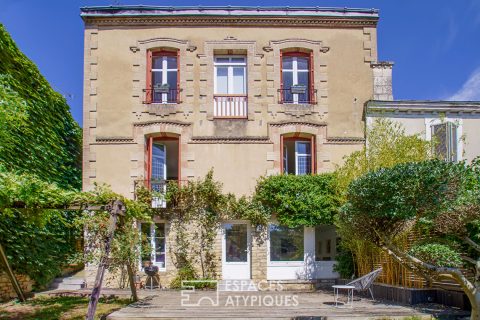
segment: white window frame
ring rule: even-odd
[[[310,158],[310,171],[311,171],[312,151],[311,141],[295,141],[295,175],[299,175],[298,158],[301,156],[305,156]],[[299,153],[297,145],[302,143],[311,145],[310,146],[310,154]],[[309,174],[310,173],[305,173],[305,174]],[[310,172],[311,175],[312,173],[312,172]]]
[[[441,124],[448,122],[453,123],[456,127],[457,146],[456,153],[456,158],[457,162],[463,161],[463,152],[464,148],[463,143],[463,118],[449,118],[447,117],[442,119],[438,118],[425,118],[425,125],[426,129],[425,133],[425,137],[427,141],[432,141],[432,127],[436,125]]]
[[[138,223],[138,229],[141,239],[142,235],[142,224],[150,224],[150,245],[152,250],[150,254],[150,258],[153,264],[154,265],[159,267],[159,271],[166,271],[167,261],[167,254],[168,250],[167,245],[167,235],[166,231],[167,231],[166,221],[155,221],[151,223],[141,222]],[[164,253],[165,257],[164,265],[162,267],[160,263],[155,261],[156,250],[155,243],[155,224],[164,224],[164,239],[165,249]],[[142,255],[140,251],[139,270],[143,270],[144,267],[142,263]],[[141,251],[141,248],[138,249]]]
[[[298,76],[300,72],[305,72],[309,75],[310,69],[310,62],[308,58],[307,57],[299,57],[301,58],[307,59],[308,63],[307,69],[299,69],[298,66],[298,60],[296,59],[300,58],[296,56],[287,56],[282,58],[282,66],[283,64],[283,59],[287,57],[291,57],[292,59],[292,69],[286,69],[282,68],[282,72],[292,72],[292,86],[298,85]],[[298,105],[299,101],[299,94],[293,94],[293,103]],[[310,91],[309,87],[309,83],[307,83],[307,90],[306,94],[308,95],[309,91]],[[312,81],[308,78],[308,82]]]
[[[305,238],[306,240],[306,231],[305,227],[302,227],[303,229],[304,251],[303,254],[303,260],[299,261],[272,261],[271,258],[271,233],[270,226],[272,225],[279,226],[279,224],[275,222],[272,222],[268,224],[268,228],[267,249],[267,266],[303,266],[307,260],[306,255]]]
[[[244,93],[239,95],[247,95],[248,90],[247,89],[247,60],[246,56],[240,55],[216,55],[214,58],[214,95],[224,95],[217,92],[217,67],[228,67],[228,76],[227,74],[228,82],[228,86],[227,91],[229,92],[225,95],[238,95],[232,93],[234,88],[233,87],[233,71],[234,67],[244,67],[244,83],[243,85],[245,89]],[[219,57],[223,59],[228,58],[230,62],[218,62]],[[232,62],[233,57],[234,59],[242,58],[244,62]]]
[[[164,167],[159,170],[163,171],[163,179],[164,181],[162,189],[163,189],[163,195],[167,194],[166,193],[167,182],[167,148],[166,144],[160,143],[155,143],[155,140],[152,144],[151,167],[151,175],[153,175],[154,168],[153,164],[154,160],[153,149],[155,145],[159,146],[163,146],[164,151],[164,161],[163,166]],[[152,200],[152,208],[166,208],[166,202],[164,198],[157,197],[153,197]],[[152,182],[155,179],[151,176],[150,176],[150,187]]]
[[[160,56],[152,56],[152,63],[151,61],[152,67],[151,71],[152,75],[152,88],[154,88],[153,79],[153,73],[156,72],[162,72],[162,85],[167,84],[168,78],[168,72],[173,72],[174,70],[177,74],[177,83],[178,81],[178,60],[177,61],[177,67],[175,68],[168,68],[168,64],[167,59],[169,57],[173,57],[175,56],[162,55],[158,55]],[[162,96],[161,101],[156,101],[153,103],[172,104],[176,104],[176,102],[168,102],[168,93],[162,93]],[[153,60],[157,58],[162,58],[162,68],[160,69],[157,68],[153,68],[154,61]],[[175,57],[177,60],[178,58],[179,57]],[[154,93],[154,91],[152,96],[153,98]],[[172,89],[177,89],[176,87]]]

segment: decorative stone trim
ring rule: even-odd
[[[261,74],[263,70],[261,65],[261,61],[263,54],[257,52],[257,46],[256,41],[251,40],[238,40],[229,36],[223,40],[215,40],[205,41],[204,46],[204,52],[196,53],[199,60],[199,93],[200,97],[199,102],[199,111],[205,114],[207,120],[213,120],[214,71],[214,61],[215,51],[234,50],[232,51],[241,50],[247,52],[247,79],[249,79],[247,83],[248,102],[248,120],[254,120],[254,112],[261,110],[261,104],[256,102],[261,98],[261,94],[257,89],[263,86],[258,82],[262,80]]]
[[[307,116],[317,116],[319,120],[323,118],[328,111],[328,60],[330,48],[324,41],[320,41],[301,38],[285,38],[287,39],[271,40],[263,49],[267,53],[266,65],[267,63],[267,87],[268,111],[271,116],[275,118],[278,113],[299,118]],[[300,108],[287,104],[279,104],[278,90],[281,85],[281,79],[280,75],[281,69],[281,63],[280,61],[281,51],[290,48],[300,48],[310,50],[313,54],[314,87],[316,91],[316,104],[308,105],[308,108]]]
[[[96,157],[95,149],[93,145],[96,141],[97,121],[97,80],[98,58],[97,54],[98,50],[98,28],[90,26],[85,28],[85,38],[84,55],[85,59],[84,68],[83,109],[83,160],[82,158],[83,166],[82,174],[83,190],[85,191],[93,188],[93,182],[96,177]]]
[[[302,17],[298,16],[286,17],[192,17],[124,17],[84,17],[85,24],[102,26],[137,25],[174,26],[238,26],[261,27],[316,27],[339,28],[357,28],[370,27],[375,28],[377,24],[378,18],[346,19],[342,18],[314,17]]]
[[[98,137],[96,139],[96,143],[94,144],[135,144],[133,137]]]
[[[371,26],[367,26],[363,28],[364,39],[363,43],[364,55],[364,62],[369,63],[376,62],[377,60],[376,39],[376,28]]]
[[[291,126],[300,125],[304,126],[321,127],[326,127],[328,123],[324,122],[318,122],[298,121],[279,121],[281,122],[269,123],[268,124],[268,125],[274,127]]]
[[[179,113],[183,113],[187,119],[189,114],[193,112],[193,105],[194,99],[192,90],[187,90],[188,84],[194,81],[194,66],[192,53],[197,47],[187,40],[164,37],[156,37],[154,38],[149,38],[136,41],[135,45],[130,46],[130,49],[134,55],[132,59],[133,62],[132,67],[133,70],[131,103],[133,107],[132,112],[136,120],[150,119],[158,117],[163,117],[173,116]],[[163,47],[178,48],[180,55],[180,66],[179,70],[180,88],[179,97],[181,101],[181,108],[176,104],[169,105],[159,104],[143,104],[145,97],[144,89],[146,88],[147,67],[146,63],[147,57],[146,52],[149,50]]]
[[[366,140],[362,137],[328,137],[326,143],[329,144],[364,144]]]
[[[268,123],[269,128],[268,131],[269,137],[273,144],[273,154],[269,154],[270,161],[273,160],[273,168],[268,174],[276,174],[280,173],[281,163],[282,160],[281,155],[282,150],[281,147],[281,136],[287,134],[304,134],[313,135],[315,138],[316,162],[317,172],[323,172],[327,171],[327,162],[323,161],[328,151],[325,146],[327,133],[327,124],[323,122],[299,121],[280,121],[282,122]],[[331,160],[328,156],[326,160]]]
[[[138,173],[131,176],[133,186],[133,180],[139,178],[143,175],[145,164],[147,160],[145,150],[146,150],[147,136],[156,136],[164,134],[174,135],[179,137],[179,146],[181,151],[180,166],[181,177],[179,177],[180,180],[184,180],[195,176],[193,172],[195,155],[190,149],[188,144],[191,139],[192,133],[192,123],[172,120],[154,120],[152,121],[139,122],[134,123],[133,132],[133,138],[136,145],[135,150],[131,155],[131,171]],[[183,156],[188,154],[188,157]]]
[[[443,101],[424,101],[420,100],[402,101],[384,101],[372,100],[367,102],[365,110],[367,116],[379,115],[383,115],[387,113],[402,114],[410,114],[414,115],[423,114],[432,114],[439,113],[480,115],[480,102],[465,102]]]
[[[140,122],[134,123],[134,126],[137,127],[142,127],[154,125],[172,125],[185,127],[186,126],[190,126],[193,124],[191,123],[184,122],[172,120],[154,120],[152,121]]]
[[[268,136],[254,136],[234,137],[230,137],[208,136],[197,136],[192,138],[189,143],[196,144],[272,144]]]

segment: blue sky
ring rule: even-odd
[[[480,100],[480,0],[360,0],[352,1],[324,0],[320,1],[302,0],[265,0],[261,2],[251,0],[235,1],[179,0],[168,2],[163,1],[133,0],[0,0],[0,23],[4,24],[22,51],[37,64],[41,72],[48,80],[54,89],[66,96],[71,107],[74,118],[81,123],[82,119],[83,51],[83,22],[79,16],[79,7],[88,5],[135,4],[174,5],[209,5],[320,6],[357,7],[376,8],[380,9],[380,21],[378,27],[379,60],[395,61],[393,80],[395,99],[441,99]]]

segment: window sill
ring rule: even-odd
[[[270,267],[302,267],[305,265],[305,261],[268,261],[267,266]]]
[[[181,102],[165,102],[167,103],[159,102],[143,102],[143,104],[147,105],[151,106],[149,105],[158,106],[165,105],[172,106],[181,104]]]
[[[213,119],[216,120],[248,120],[248,117],[247,116],[243,117],[244,116],[239,117],[241,116],[235,117],[229,117],[225,116],[225,117],[214,116]]]

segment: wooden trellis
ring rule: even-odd
[[[123,202],[119,200],[115,200],[106,205],[69,206],[57,207],[46,207],[41,209],[48,210],[65,210],[108,211],[110,216],[107,236],[105,240],[105,249],[100,260],[95,281],[90,298],[89,304],[86,317],[87,320],[93,320],[100,295],[104,274],[108,266],[109,256],[111,245],[117,225],[122,222],[121,220],[125,213],[125,206]],[[2,244],[0,242],[0,261],[3,265],[6,272],[16,293],[19,300],[23,302],[26,301],[25,296],[21,287],[12,270],[4,251]],[[138,298],[134,281],[134,275],[130,264],[127,262],[127,271],[129,275],[129,282],[132,294],[132,299],[137,302]],[[17,203],[17,206],[9,209],[25,209],[23,205]]]

